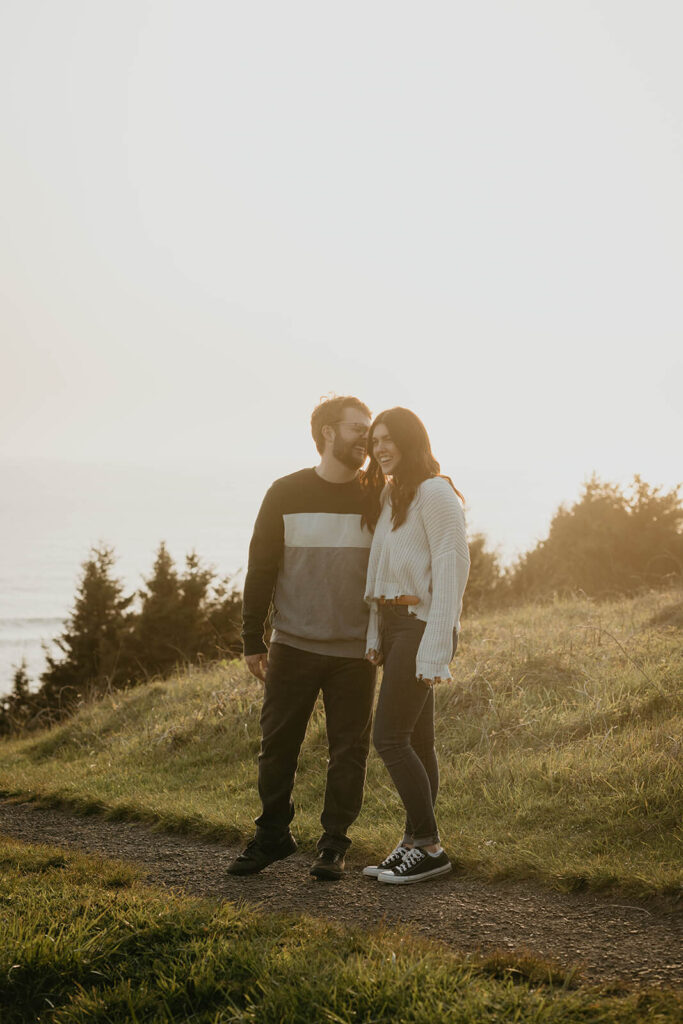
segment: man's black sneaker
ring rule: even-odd
[[[452,867],[447,855],[443,850],[433,855],[420,848],[416,847],[407,852],[399,864],[387,871],[379,872],[378,881],[382,883],[399,884],[406,884],[423,881],[450,872]]]
[[[255,838],[250,841],[242,852],[230,864],[227,869],[228,873],[236,875],[246,875],[258,872],[273,862],[283,859],[294,853],[298,847],[294,839],[291,835],[274,845],[264,845]]]
[[[397,866],[402,860],[411,847],[409,847],[399,844],[394,850],[377,865],[369,865],[364,868],[362,873],[366,876],[377,878],[381,872],[390,870]]]
[[[341,878],[345,864],[344,856],[340,853],[331,849],[323,849],[317,856],[310,869],[310,874],[318,878],[328,880],[337,880]]]

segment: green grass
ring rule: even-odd
[[[576,598],[465,620],[453,683],[437,688],[437,737],[442,783],[436,812],[445,846],[465,871],[490,879],[532,877],[557,887],[615,887],[640,897],[681,892],[680,830],[683,649],[681,632],[681,593],[669,592],[599,604]],[[122,817],[145,819],[171,829],[185,829],[237,839],[250,835],[258,808],[256,781],[261,687],[237,661],[154,682],[83,707],[72,720],[39,734],[0,743],[0,791]],[[365,805],[353,832],[352,856],[361,859],[387,853],[401,833],[401,805],[382,764],[373,752],[369,763]],[[309,727],[297,777],[295,833],[302,845],[312,850],[319,833],[326,755],[324,719],[319,708]]]
[[[250,909],[177,895],[145,884],[137,868],[104,859],[0,839],[0,1018],[7,1024],[38,1020],[52,1024],[173,1022],[275,1024],[414,1022],[418,1024],[513,1021],[539,1024],[669,1022],[678,1021],[683,1001],[673,992],[578,987],[575,976],[531,957],[502,955],[465,959],[399,930],[378,929],[370,933],[331,925],[301,917],[265,915]]]

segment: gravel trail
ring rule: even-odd
[[[158,831],[144,824],[108,820],[101,816],[79,816],[65,810],[0,799],[0,833],[30,843],[43,843],[95,853],[137,863],[145,868],[148,880],[193,895],[258,905],[265,910],[294,912],[356,926],[401,923],[460,952],[505,950],[510,952],[524,950],[569,967],[580,966],[582,979],[590,983],[619,983],[680,988],[683,982],[683,915],[652,902],[640,902],[613,894],[561,893],[527,882],[489,884],[454,873],[430,883],[401,887],[383,885],[362,875],[362,864],[350,853],[344,878],[338,882],[320,882],[309,875],[310,856],[298,853],[252,877],[235,878],[224,870],[239,848],[198,837]]]

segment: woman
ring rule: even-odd
[[[423,422],[409,409],[397,407],[379,414],[370,430],[368,449],[371,459],[364,481],[369,495],[368,523],[374,534],[370,555],[365,597],[371,608],[366,657],[375,665],[385,664],[375,718],[373,741],[388,770],[406,809],[406,824],[403,839],[381,863],[364,868],[364,873],[386,883],[405,884],[429,879],[451,871],[451,863],[442,848],[434,813],[439,777],[434,741],[434,683],[450,678],[449,664],[457,646],[460,610],[470,564],[461,496],[449,478],[441,475]]]

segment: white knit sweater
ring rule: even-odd
[[[365,598],[371,607],[366,650],[381,650],[381,626],[377,599],[381,596],[391,598],[406,594],[419,597],[420,603],[409,607],[409,611],[427,623],[417,654],[416,675],[426,678],[450,679],[449,663],[451,659],[454,627],[459,630],[462,601],[470,565],[464,514],[460,501],[447,479],[435,476],[420,483],[405,520],[396,530],[392,530],[390,488],[384,488],[382,510],[375,529],[370,553]]]

